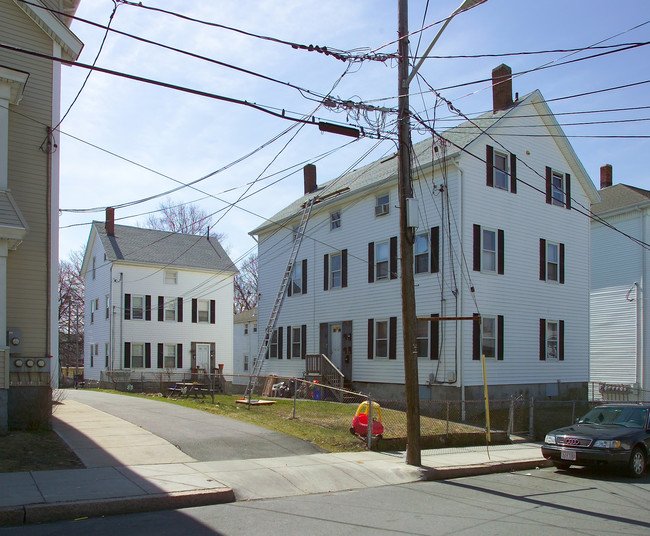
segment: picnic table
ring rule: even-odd
[[[173,398],[171,397],[177,396],[181,398],[189,398],[191,395],[195,398],[203,398],[208,392],[208,388],[205,384],[196,382],[179,382],[169,387],[169,393],[168,397]]]

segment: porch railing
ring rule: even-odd
[[[308,378],[317,379],[325,385],[337,388],[342,389],[344,385],[344,374],[323,354],[309,354],[305,356],[306,374]]]

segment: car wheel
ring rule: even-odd
[[[557,469],[564,470],[569,470],[571,466],[571,464],[570,463],[562,462],[553,462],[553,464]]]
[[[639,446],[633,449],[628,466],[628,471],[630,476],[634,478],[639,478],[643,475],[645,471],[646,461],[646,456],[644,452]]]

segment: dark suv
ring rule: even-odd
[[[650,403],[609,403],[596,406],[573,425],[551,431],[546,435],[542,451],[544,458],[552,460],[556,468],[567,469],[572,465],[585,466],[606,465],[625,468],[630,476],[637,478],[643,476],[650,453]]]

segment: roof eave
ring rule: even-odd
[[[51,12],[48,9],[41,0],[32,0],[32,3],[36,4],[40,7],[30,5],[18,0],[14,0],[14,3],[48,35],[55,42],[61,47],[61,58],[73,61],[77,59],[83,48],[83,42],[57,17]]]

